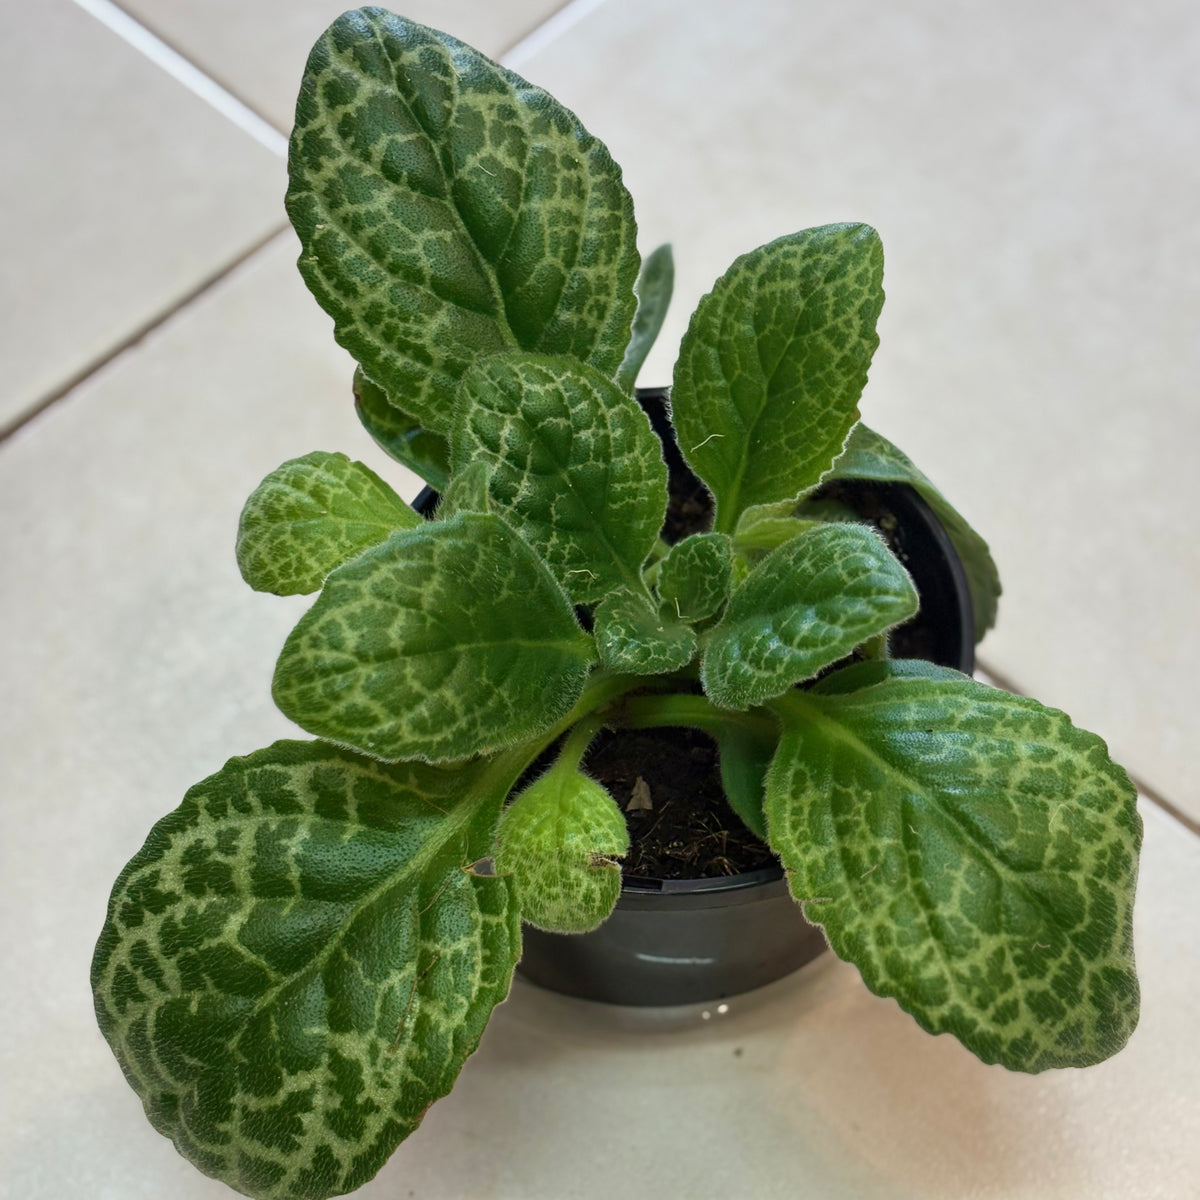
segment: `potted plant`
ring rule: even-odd
[[[669,257],[652,255],[640,273],[631,203],[607,150],[551,97],[452,38],[372,8],[339,17],[309,57],[291,143],[288,209],[303,245],[300,270],[358,364],[356,402],[375,439],[442,492],[434,520],[421,519],[369,467],[318,452],[280,466],[249,498],[238,533],[238,563],[254,588],[321,595],[284,644],[273,683],[276,703],[318,740],[283,742],[229,762],[157,824],[115,885],[91,972],[99,1023],[154,1124],[203,1171],[254,1197],[331,1197],[367,1181],[453,1081],[509,987],[525,922],[575,932],[599,926],[617,902],[629,832],[613,799],[580,766],[602,728],[685,726],[713,732],[740,781],[727,790],[740,819],[763,830],[805,912],[876,993],[894,997],[929,1032],[951,1032],[984,1061],[1023,1071],[1095,1063],[1122,1047],[1138,1017],[1130,918],[1140,834],[1133,789],[1100,740],[1051,708],[986,687],[949,668],[889,655],[888,634],[918,608],[912,580],[880,536],[820,486],[854,477],[911,484],[939,513],[968,571],[978,635],[991,624],[999,588],[986,547],[899,451],[857,421],[882,298],[880,239],[865,225],[824,226],[784,237],[739,258],[698,306],[681,347],[670,404],[680,451],[713,498],[712,526],[663,543],[668,468],[632,388],[669,296]]]

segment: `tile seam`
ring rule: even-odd
[[[106,27],[134,50],[150,61],[278,158],[287,159],[287,136],[231,90],[218,81],[191,59],[112,0],[72,0],[76,5]]]
[[[1127,770],[1127,774],[1140,795],[1173,818],[1190,833],[1200,837],[1200,821],[1193,817],[1132,771]],[[985,661],[977,661],[978,669],[988,677],[988,682],[1016,695],[1028,695],[1024,691],[1015,685],[1011,678],[996,670]]]
[[[166,324],[215,286],[256,256],[290,229],[286,222],[281,222],[210,274],[177,299],[137,326],[55,388],[43,396],[31,407],[0,427],[0,445],[66,397],[82,384],[126,353],[135,348],[148,336]]]

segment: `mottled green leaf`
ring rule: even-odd
[[[449,477],[449,443],[446,437],[421,428],[417,421],[391,403],[385,392],[367,379],[360,368],[356,368],[354,379],[355,407],[360,420],[364,427],[385,452],[414,472],[437,490],[443,489]]]
[[[641,369],[662,328],[672,295],[674,280],[673,252],[669,243],[660,246],[643,262],[635,287],[638,304],[632,327],[631,339],[616,377],[618,385],[632,393]]]
[[[452,438],[452,460],[456,471],[480,460],[491,468],[489,491],[495,511],[507,516],[542,557],[576,603],[589,603],[618,586],[641,588],[641,566],[657,542],[667,504],[667,472],[658,440],[638,403],[603,375],[573,360],[523,355],[502,355],[479,361],[463,379],[459,419]]]
[[[821,924],[836,954],[857,964],[869,988],[898,1001],[928,1032],[951,1032],[982,1060],[1025,1071],[1093,1064],[1119,1051],[1137,1023],[1138,987],[1133,965],[1131,915],[1141,830],[1134,789],[1097,736],[1074,728],[1065,714],[951,674],[945,678],[897,678],[841,694],[790,693],[775,703],[785,730],[768,778],[766,809],[770,841],[788,869],[791,889],[811,921]]]
[[[155,1127],[201,1170],[252,1196],[282,1200],[315,1200],[353,1190],[372,1177],[436,1099],[446,1094],[480,1037],[493,1007],[506,996],[520,947],[519,911],[511,880],[477,876],[467,868],[488,851],[502,800],[481,765],[448,770],[412,764],[383,765],[321,743],[282,742],[228,765],[190,790],[179,808],[158,823],[115,884],[91,971],[98,1021]]]
[[[688,626],[663,619],[645,594],[621,589],[609,595],[597,606],[594,616],[594,634],[601,663],[611,671],[644,674],[666,673],[682,669],[692,660],[697,648],[696,635]]]
[[[288,637],[276,669],[273,694],[282,711],[311,733],[382,759],[457,760],[537,735],[568,711],[579,695],[594,655],[591,638],[579,628],[567,597],[529,547],[496,516],[465,513],[448,522],[436,522],[396,535],[330,575],[318,600]]]
[[[701,674],[706,694],[721,707],[743,709],[776,696],[853,651],[862,642],[893,627],[917,611],[918,599],[909,577],[876,534],[858,525],[817,525],[777,548],[756,565],[733,593],[722,622],[713,629],[702,662]]]
[[[877,233],[865,225],[830,225],[787,236],[740,257],[697,307],[682,344],[674,376],[672,410],[683,455],[715,495],[717,530],[732,532],[743,509],[796,497],[830,469],[858,415],[857,405],[878,340],[874,327],[882,305],[882,251]]]
[[[503,813],[497,834],[494,857],[497,873],[513,878],[523,919],[537,928],[562,933],[585,933],[599,926],[611,913],[619,897],[622,873],[617,862],[630,849],[626,821],[611,796],[597,783],[575,770],[554,768],[524,790]]]
[[[633,288],[639,265],[631,200],[605,147],[553,98],[454,38],[378,9],[363,9],[342,15],[314,46],[302,83],[290,147],[287,210],[303,245],[299,268],[311,291],[334,320],[336,337],[399,409],[436,434],[450,432],[457,381],[476,356],[510,348],[575,356],[611,376],[621,363],[636,305]]]
[[[316,592],[330,571],[365,549],[386,539],[396,529],[413,528],[422,520],[381,478],[364,465],[338,453],[314,452],[285,463],[266,477],[246,502],[240,517],[236,545],[237,562],[244,580],[256,590],[283,595]]]
[[[866,479],[892,483],[906,483],[913,487],[931,508],[945,529],[963,564],[971,594],[975,621],[975,641],[979,641],[995,623],[998,599],[1002,591],[998,573],[987,544],[968,524],[927,477],[894,444],[860,423],[849,436],[844,453],[834,465],[829,479]]]
[[[732,561],[732,546],[728,535],[713,533],[702,533],[692,535],[675,544],[662,562],[658,576],[657,589],[668,613],[673,611],[679,619],[690,621],[703,620],[718,611],[729,596]]]
[[[470,464],[453,476],[444,490],[437,511],[437,518],[444,521],[461,512],[489,513],[491,508],[488,492],[490,469],[486,462],[479,461]]]

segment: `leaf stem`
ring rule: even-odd
[[[750,732],[773,736],[777,734],[777,724],[774,717],[766,710],[734,711],[719,709],[703,696],[687,694],[669,694],[665,695],[643,695],[627,697],[613,715],[613,722],[624,728],[691,727],[715,734],[734,726],[739,726]]]

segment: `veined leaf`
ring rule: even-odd
[[[660,567],[657,588],[668,614],[673,609],[679,619],[690,621],[703,620],[719,610],[729,596],[732,564],[732,546],[729,536],[710,532],[691,535],[672,546]]]
[[[675,370],[671,407],[682,453],[716,498],[716,529],[732,533],[740,513],[750,506],[790,499],[816,484],[838,456],[858,414],[857,405],[878,340],[874,327],[882,305],[882,251],[877,233],[865,225],[830,225],[787,236],[740,257],[700,303],[691,320]]]
[[[582,933],[597,928],[613,911],[621,890],[621,868],[615,860],[629,852],[629,836],[625,820],[614,800],[599,784],[575,770],[552,769],[526,789],[504,810],[497,833],[494,858],[497,872],[513,879],[524,920],[537,928],[562,933]]]
[[[361,423],[379,446],[393,458],[412,470],[436,490],[443,490],[449,478],[449,443],[446,437],[421,428],[417,421],[391,403],[383,390],[368,380],[360,367],[355,369],[354,382],[355,406]]]
[[[386,539],[393,531],[418,526],[422,519],[381,479],[366,466],[339,453],[314,452],[285,463],[266,477],[247,501],[240,516],[236,547],[237,562],[244,580],[256,590],[283,595],[315,592],[332,570],[365,549]]]
[[[1138,991],[1132,952],[1131,914],[1141,829],[1132,786],[1095,735],[1076,729],[1062,713],[957,676],[889,679],[872,686],[837,694],[790,693],[775,703],[785,728],[769,777],[766,806],[770,842],[788,869],[791,888],[809,919],[822,925],[836,954],[857,964],[870,990],[895,998],[928,1032],[951,1032],[982,1060],[1022,1071],[1093,1064],[1119,1051],[1137,1023]]]
[[[645,595],[621,589],[609,595],[597,606],[594,617],[594,635],[601,662],[609,671],[637,674],[656,674],[680,670],[688,664],[696,653],[697,641],[695,633],[686,625],[664,620]]]
[[[874,532],[857,525],[818,525],[783,544],[754,566],[732,595],[722,622],[713,629],[702,661],[701,676],[707,696],[720,707],[744,709],[778,695],[845,656],[865,640],[886,631],[917,611],[918,599],[908,575]]]
[[[580,629],[566,595],[527,544],[495,515],[463,514],[448,522],[436,522],[396,535],[330,575],[318,600],[288,637],[276,669],[273,694],[282,712],[315,735],[383,759],[458,760],[537,735],[568,711],[580,694],[594,654],[591,638]]]
[[[489,493],[496,511],[507,517],[541,556],[576,603],[589,603],[622,586],[641,589],[641,566],[656,543],[667,505],[667,471],[658,440],[638,403],[600,373],[573,360],[520,355],[496,355],[479,361],[464,377],[460,394],[460,415],[452,440],[452,461],[456,472],[482,460],[490,469]]]
[[[462,512],[487,513],[491,511],[488,489],[490,469],[487,463],[478,460],[453,475],[443,492],[437,511],[438,520],[445,520]]]
[[[995,623],[998,599],[1002,591],[997,569],[986,542],[975,532],[932,483],[904,453],[882,436],[860,423],[852,432],[841,455],[827,479],[865,479],[908,484],[918,492],[939,519],[959,555],[966,573],[974,610],[976,643]]]
[[[551,96],[452,37],[374,8],[345,13],[318,40],[307,63],[290,146],[287,209],[304,248],[298,264],[306,283],[335,322],[335,336],[400,410],[434,433],[450,433],[457,381],[476,356],[510,348],[575,356],[611,376],[621,364],[636,304],[633,287],[639,265],[631,200],[605,147]]]
[[[486,763],[452,769],[380,764],[321,743],[282,742],[228,765],[190,790],[179,808],[159,822],[116,882],[91,971],[98,1021],[155,1127],[202,1171],[263,1200],[316,1200],[353,1190],[372,1177],[433,1101],[447,1093],[478,1043],[493,1007],[506,996],[520,948],[519,912],[511,880],[476,876],[466,868],[488,851],[503,794],[489,787]]]
[[[633,392],[640,371],[662,328],[673,291],[674,277],[673,253],[670,244],[660,246],[643,262],[635,287],[638,302],[630,340],[615,381],[626,391]]]

